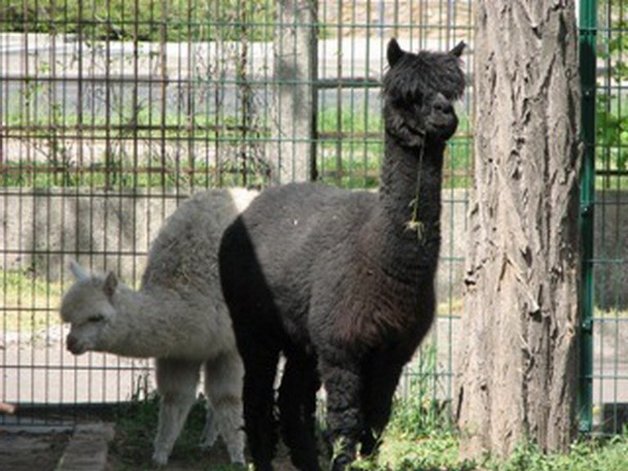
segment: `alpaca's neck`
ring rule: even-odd
[[[404,232],[404,227],[413,217],[413,202],[418,197],[418,205],[417,218],[426,231],[433,227],[437,229],[440,218],[441,206],[440,195],[442,183],[442,167],[444,147],[444,143],[426,143],[423,148],[400,146],[393,137],[386,136],[385,156],[381,174],[380,197],[380,203],[383,210],[380,215],[395,233]]]
[[[364,226],[363,239],[365,241],[364,250],[369,252],[368,257],[374,259],[376,264],[385,272],[391,274],[400,281],[404,280],[410,286],[417,287],[420,282],[431,283],[437,266],[440,246],[440,229],[439,225],[441,209],[440,195],[444,144],[426,145],[425,149],[402,147],[387,135],[385,158],[382,169],[378,204],[370,219]],[[413,217],[413,203],[417,196],[418,187],[417,223],[421,225],[421,234],[408,226]]]
[[[158,293],[132,290],[124,286],[120,286],[116,292],[114,301],[117,314],[110,327],[112,335],[108,351],[119,355],[140,358],[148,358],[164,356],[171,352],[163,351],[167,346],[176,344],[173,339],[180,330],[176,325],[169,325],[172,318],[172,312],[177,309],[180,302],[177,297],[164,293]]]

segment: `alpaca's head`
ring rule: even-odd
[[[383,79],[383,92],[386,131],[406,146],[418,146],[423,144],[426,138],[439,141],[444,141],[450,138],[457,128],[458,120],[453,107],[453,102],[462,96],[465,85],[465,80],[459,59],[465,46],[462,42],[449,52],[445,53],[422,51],[417,54],[403,51],[394,38],[389,42],[387,53],[389,68]]]
[[[90,274],[75,262],[71,262],[70,268],[76,279],[75,283],[70,288],[63,297],[60,310],[61,317],[64,322],[70,323],[71,329],[66,340],[67,349],[74,354],[78,355],[90,351],[107,351],[113,334],[111,326],[117,314],[116,310],[113,304],[113,298],[118,284],[117,277],[111,272],[105,277]]]

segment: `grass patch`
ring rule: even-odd
[[[476,460],[462,459],[459,452],[460,445],[458,436],[453,429],[447,410],[432,399],[433,380],[430,376],[435,367],[435,357],[428,348],[424,353],[424,360],[416,366],[415,373],[421,372],[404,398],[400,398],[395,402],[391,420],[384,434],[379,452],[375,457],[357,459],[353,468],[368,471],[612,471],[623,471],[628,469],[628,428],[621,435],[604,439],[583,439],[574,443],[566,455],[544,454],[534,445],[529,443],[520,445],[507,460],[486,457]],[[116,418],[116,434],[110,449],[110,456],[117,470],[155,469],[151,462],[152,444],[157,425],[159,403],[155,394],[149,394],[147,399],[134,402],[119,412]],[[221,444],[208,451],[202,451],[198,446],[205,418],[205,408],[199,400],[192,410],[185,427],[175,446],[170,462],[177,469],[225,471],[234,471],[243,469],[229,465],[226,451]],[[288,460],[284,451],[274,464],[284,464]]]
[[[243,184],[245,173],[247,186],[266,186],[269,167],[263,160],[265,148],[271,138],[268,123],[261,123],[253,130],[243,131],[234,117],[221,117],[218,122],[215,117],[199,115],[189,118],[192,122],[180,123],[181,116],[169,115],[163,123],[156,121],[158,116],[145,108],[135,115],[139,130],[129,130],[121,125],[133,120],[126,111],[113,115],[108,122],[102,116],[89,123],[97,128],[90,132],[90,137],[105,137],[107,127],[113,126],[110,146],[97,151],[87,162],[77,163],[77,141],[63,139],[58,127],[72,129],[80,125],[77,116],[64,115],[62,120],[11,115],[9,121],[16,124],[24,121],[45,129],[35,138],[29,138],[29,142],[38,142],[45,157],[40,162],[6,159],[0,173],[0,185],[6,187],[14,186],[44,189],[57,187],[124,188],[162,188],[227,186]],[[384,151],[382,118],[380,113],[365,112],[359,109],[339,111],[332,107],[327,107],[318,114],[317,167],[320,181],[350,189],[373,189],[378,187],[380,170]],[[469,138],[461,135],[450,140],[446,151],[443,175],[445,189],[470,186],[472,180],[470,172],[472,144]],[[195,142],[196,155],[186,154],[187,141]],[[139,146],[123,145],[120,141],[131,137],[139,142]],[[462,115],[460,129],[467,129],[468,119]],[[220,160],[215,154],[219,147]],[[246,163],[241,159],[244,151]]]
[[[614,308],[603,309],[596,307],[594,310],[593,319],[600,319],[624,319],[628,318],[628,309],[620,309]]]
[[[220,167],[206,162],[197,162],[192,166],[170,158],[163,160],[157,155],[148,156],[148,164],[139,166],[134,161],[130,154],[122,154],[106,163],[97,163],[83,167],[68,163],[53,165],[55,170],[51,172],[51,163],[37,162],[27,164],[20,162],[7,162],[0,177],[0,187],[17,187],[39,189],[64,188],[77,188],[119,190],[157,188],[162,190],[180,188],[212,188],[220,186],[242,186],[244,172],[247,176],[247,187],[265,185],[266,179],[264,172],[257,172],[256,162],[252,161],[245,172],[235,161],[226,161]]]
[[[251,40],[272,40],[275,26],[274,4],[268,0],[233,1],[229,0],[210,0],[203,2],[191,2],[187,0],[173,0],[166,2],[151,0],[139,0],[132,2],[121,0],[97,1],[86,3],[79,0],[65,0],[61,2],[29,0],[5,0],[0,8],[0,31],[75,34],[81,33],[89,39],[114,39],[146,41],[180,41],[241,40],[243,36]]]
[[[26,272],[13,270],[5,270],[0,278],[0,284],[3,293],[0,299],[2,314],[0,325],[5,332],[34,332],[62,323],[57,311],[62,293],[61,283],[44,281]]]
[[[379,180],[379,171],[384,150],[383,141],[383,126],[381,115],[368,112],[360,109],[340,111],[333,107],[327,107],[319,111],[317,129],[319,134],[317,168],[321,180],[332,183],[344,188],[372,188],[377,187]]]
[[[478,469],[475,462],[460,459],[458,451],[458,439],[453,433],[446,431],[439,432],[435,431],[428,435],[412,436],[400,432],[393,427],[385,433],[380,451],[377,457],[372,459],[361,459],[357,461],[355,468],[370,471],[406,471],[433,470],[464,471]]]
[[[487,460],[482,469],[493,471],[623,471],[628,469],[628,429],[622,434],[609,439],[585,439],[578,441],[571,446],[568,454],[542,454],[537,446],[529,443],[520,445],[507,460]]]
[[[628,431],[609,439],[581,439],[571,446],[568,454],[543,454],[534,444],[524,444],[519,446],[508,459],[502,460],[488,457],[481,460],[462,460],[459,454],[459,439],[452,431],[433,431],[429,434],[410,436],[400,432],[393,427],[386,432],[379,455],[375,459],[357,461],[358,469],[373,471],[470,471],[474,470],[483,471],[623,471],[628,469]]]
[[[426,343],[421,347],[419,352],[407,366],[405,372],[401,378],[399,394],[395,401],[389,427],[405,436],[421,436],[437,430],[447,430],[452,426],[448,413],[448,403],[445,399],[446,393],[444,386],[439,377],[438,358],[438,353],[436,345],[432,343]]]
[[[320,179],[344,188],[356,189],[361,188],[373,189],[379,185],[379,175],[384,153],[383,130],[383,120],[381,114],[369,112],[360,107],[350,110],[343,109],[340,113],[335,107],[327,107],[319,112],[318,117],[319,148],[318,153],[318,168]],[[443,175],[444,179],[443,188],[468,187],[472,181],[470,172],[472,144],[469,136],[460,134],[450,140],[445,153]],[[467,115],[461,112],[459,130],[469,129],[469,121]]]
[[[116,418],[115,436],[110,448],[110,461],[114,462],[116,471],[160,469],[152,464],[153,441],[157,428],[159,405],[159,400],[156,394],[150,394],[147,399],[134,402],[119,412]],[[203,429],[205,418],[205,407],[203,402],[199,400],[192,409],[171,454],[170,461],[175,467],[182,469],[216,471],[243,471],[242,467],[230,465],[228,455],[222,443],[216,445],[209,451],[204,451],[199,447],[200,437]]]

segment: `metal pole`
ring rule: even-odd
[[[582,126],[581,135],[584,146],[583,163],[581,177],[581,210],[580,222],[582,246],[582,279],[580,299],[581,305],[580,348],[580,374],[578,399],[579,419],[579,430],[584,433],[589,433],[592,429],[592,397],[593,387],[592,383],[593,363],[593,318],[594,296],[593,284],[594,280],[593,271],[595,172],[596,66],[597,0],[580,0],[579,21],[579,53],[582,96],[581,100]]]

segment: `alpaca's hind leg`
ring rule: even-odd
[[[182,429],[188,414],[195,400],[197,383],[198,385],[200,364],[195,362],[187,362],[168,359],[156,359],[156,374],[158,390],[161,396],[158,429],[154,444],[153,462],[162,465],[166,464],[174,444]]]
[[[332,471],[343,471],[349,467],[356,455],[356,445],[363,429],[363,418],[361,406],[362,382],[359,365],[357,361],[346,357],[343,352],[336,350],[330,353],[328,347],[327,357],[319,359],[319,369],[327,394],[327,421],[329,437],[333,451],[332,466]]]
[[[205,380],[206,406],[206,416],[204,428],[201,435],[200,446],[206,449],[211,448],[214,444],[218,436],[218,429],[216,424],[214,408],[207,392],[207,377]]]
[[[289,447],[293,464],[300,470],[319,471],[315,432],[316,391],[321,387],[316,370],[316,361],[301,354],[291,354],[287,358],[279,392],[278,404],[282,436],[285,443]]]
[[[257,347],[256,342],[250,337],[246,345],[242,344],[241,352],[245,371],[243,393],[243,403],[245,426],[249,447],[254,463],[256,471],[272,471],[272,460],[274,456],[277,439],[276,422],[274,414],[274,383],[279,355],[279,351],[275,349],[271,350]]]
[[[215,424],[214,428],[219,431],[228,450],[232,463],[244,464],[244,439],[242,402],[241,398],[244,372],[241,361],[236,352],[232,352],[206,362],[205,367],[205,391],[214,409],[214,415],[213,420]]]

